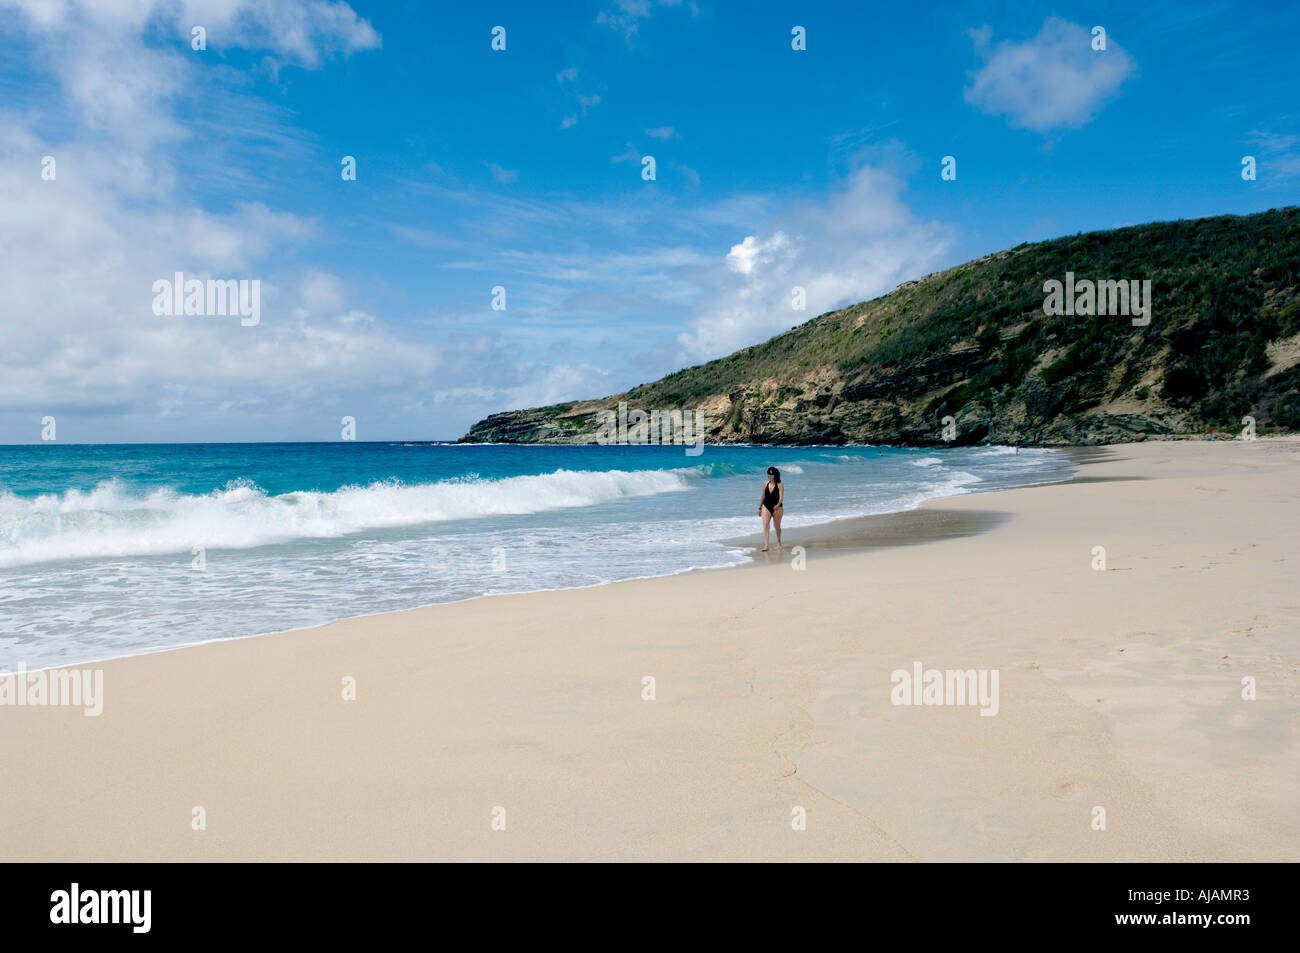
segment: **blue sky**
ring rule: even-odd
[[[887,292],[902,281],[1025,241],[1148,221],[1256,211],[1295,203],[1300,177],[1300,107],[1295,96],[1300,9],[1291,4],[972,4],[728,3],[640,0],[480,5],[179,0],[173,3],[0,0],[0,333],[0,443],[40,442],[42,417],[55,416],[60,442],[338,439],[342,415],[356,417],[357,439],[454,438],[486,413],[566,399],[603,396],[761,340],[825,311]],[[151,312],[152,282],[181,270],[188,277],[260,280],[261,323],[251,328],[225,317],[160,317]],[[1241,156],[1257,157],[1258,179],[1242,181]],[[807,311],[791,310],[792,286],[807,288]],[[356,157],[356,181],[340,178],[342,156]],[[942,157],[956,158],[956,180],[940,179]],[[655,158],[657,179],[643,181],[641,156]],[[807,50],[790,48],[795,25],[806,28]],[[494,286],[506,288],[506,310],[490,309]],[[496,25],[506,28],[506,51],[490,49]],[[191,49],[193,26],[206,29],[206,50]],[[1106,50],[1092,50],[1093,27],[1105,27]],[[41,178],[44,156],[55,157],[56,179]]]

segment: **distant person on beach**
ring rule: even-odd
[[[762,551],[766,553],[769,549],[769,525],[774,521],[779,553],[782,547],[781,538],[781,521],[783,512],[784,487],[781,481],[779,468],[769,467],[767,473],[769,478],[763,487],[760,505],[760,514],[763,524],[764,545]]]

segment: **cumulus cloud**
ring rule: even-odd
[[[171,119],[172,99],[192,93],[197,80],[192,58],[151,42],[160,27],[178,30],[178,48],[188,51],[189,24],[204,25],[211,46],[242,42],[310,68],[329,55],[374,47],[379,37],[346,4],[290,0],[272,5],[228,2],[167,4],[31,3],[0,0],[27,39],[34,62],[52,77],[57,94],[44,104],[47,116],[60,109],[64,136],[53,144],[34,133],[30,114],[0,109],[0,287],[0,428],[20,440],[36,439],[32,423],[47,413],[58,417],[60,438],[75,440],[238,437],[258,414],[283,433],[304,434],[303,422],[348,406],[371,409],[428,403],[428,382],[441,365],[438,351],[354,304],[345,280],[324,270],[293,266],[293,250],[319,238],[316,222],[257,202],[201,205],[177,184],[170,157],[188,133]],[[179,271],[188,278],[257,279],[261,288],[261,324],[243,328],[238,317],[162,316],[153,314],[153,283]],[[56,178],[43,180],[36,159],[48,150],[56,157]]]
[[[327,57],[378,48],[380,35],[346,3],[335,0],[288,0],[266,4],[253,0],[139,0],[129,3],[108,3],[91,0],[0,0],[0,9],[17,14],[15,21],[36,42],[38,57],[58,79],[70,102],[80,108],[79,120],[88,128],[109,131],[119,138],[142,145],[183,138],[183,130],[168,114],[168,104],[183,90],[196,65],[189,46],[193,26],[205,28],[209,50],[238,47],[267,51],[277,69],[280,62],[310,69],[319,68]],[[175,37],[174,45],[146,45],[141,39],[153,30]]]
[[[299,285],[299,294],[303,309],[300,314],[305,317],[313,312],[336,313],[343,308],[345,303],[344,290],[341,282],[336,276],[313,268],[303,275]]]
[[[881,166],[864,165],[855,171],[844,186],[823,200],[790,207],[760,232],[746,235],[724,255],[716,268],[701,277],[701,304],[689,330],[677,339],[686,356],[694,360],[711,359],[786,330],[818,314],[886,293],[900,282],[935,268],[952,240],[947,227],[918,220],[903,201],[904,183],[895,173]],[[792,290],[796,285],[806,289],[807,311],[792,310]]]
[[[782,231],[777,231],[767,239],[760,241],[754,236],[748,236],[739,244],[733,246],[726,257],[726,264],[732,271],[745,275],[752,275],[756,267],[770,267],[779,259],[793,260],[794,255],[789,238]]]
[[[393,390],[421,393],[440,362],[434,348],[410,342],[384,321],[360,320],[341,279],[324,271],[284,269],[274,264],[275,254],[316,236],[314,223],[249,202],[218,213],[181,203],[141,208],[102,183],[92,157],[61,149],[61,164],[69,171],[51,183],[38,180],[22,142],[0,133],[0,240],[8,250],[0,259],[0,285],[8,289],[0,311],[0,401],[9,433],[35,432],[14,418],[30,422],[54,413],[68,439],[138,438],[141,431],[103,430],[105,416],[151,428],[159,419],[186,414],[191,422],[238,415],[270,415],[289,428],[350,398],[360,404],[382,379]],[[152,313],[153,283],[180,271],[188,278],[248,279],[261,281],[261,324],[242,328],[238,317],[159,316]]]
[[[1093,50],[1091,31],[1080,25],[1055,17],[1048,19],[1034,38],[1020,43],[1005,41],[991,47],[992,29],[986,26],[969,32],[985,65],[975,72],[964,92],[966,101],[986,113],[1005,116],[1011,125],[1040,132],[1079,127],[1090,121],[1107,101],[1113,98],[1136,67],[1132,56],[1108,37],[1105,51]]]

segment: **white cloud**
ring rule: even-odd
[[[947,227],[917,220],[903,201],[904,183],[882,167],[862,166],[852,174],[845,188],[824,200],[788,209],[765,230],[747,236],[731,247],[720,265],[700,279],[703,292],[695,320],[678,341],[688,359],[706,361],[791,328],[813,316],[886,293],[902,281],[935,268],[952,240]],[[796,285],[806,289],[807,311],[792,309],[792,290]]]
[[[645,130],[646,134],[652,138],[663,140],[668,140],[681,138],[674,127],[670,126],[659,127]]]
[[[518,177],[518,171],[506,169],[494,162],[489,162],[487,165],[494,180],[505,185],[516,181]]]
[[[196,197],[180,188],[171,161],[192,148],[172,102],[210,91],[185,42],[154,61],[159,13],[120,18],[94,57],[101,74],[124,62],[143,71],[121,87],[112,116],[86,116],[85,95],[114,78],[79,76],[80,65],[57,49],[78,3],[22,14],[39,56],[64,96],[49,96],[71,138],[49,144],[36,134],[35,113],[14,114],[0,106],[0,299],[0,430],[26,441],[43,413],[58,413],[61,439],[300,437],[314,432],[301,422],[355,414],[375,436],[374,421],[399,411],[434,436],[451,436],[488,411],[610,392],[625,383],[632,363],[656,377],[679,356],[710,357],[756,341],[829,308],[870,296],[926,269],[943,248],[943,230],[915,220],[901,200],[902,183],[879,169],[861,168],[835,195],[775,214],[771,195],[739,195],[687,209],[659,190],[631,190],[622,201],[536,200],[493,186],[459,188],[419,175],[409,187],[452,208],[444,227],[472,219],[475,232],[465,241],[402,222],[384,223],[405,242],[428,248],[457,249],[472,269],[511,276],[510,321],[485,326],[482,310],[442,313],[434,303],[400,327],[387,319],[382,294],[318,263],[315,244],[328,224],[259,203]],[[151,313],[152,282],[179,270],[196,277],[262,279],[262,324],[249,328],[221,318],[161,318]],[[265,49],[303,66],[366,42],[344,16],[327,43],[313,22]],[[59,158],[58,181],[41,182],[37,160],[50,145]],[[255,27],[233,15],[208,19],[210,52],[221,35],[211,24],[230,23],[254,37]],[[791,312],[788,289],[795,283],[808,287],[808,313]],[[610,315],[636,320],[641,339],[629,357],[627,328]],[[664,315],[695,315],[688,335],[672,340],[681,318],[664,325]],[[303,17],[339,4],[287,3]],[[231,93],[221,115],[240,116],[242,99]],[[642,152],[632,143],[615,161],[637,161]],[[495,179],[517,173],[488,163]],[[676,166],[685,182],[696,181],[691,169]],[[176,421],[172,431],[156,429],[162,419]],[[608,334],[608,349],[588,346]],[[233,0],[217,10],[244,10]],[[595,105],[591,95],[570,106]]]
[[[746,236],[742,243],[733,246],[726,257],[726,264],[731,270],[744,275],[751,275],[758,266],[769,267],[780,258],[793,261],[794,255],[789,238],[782,231],[778,231],[761,242],[754,236]]]
[[[270,415],[284,431],[302,433],[302,421],[331,410],[340,402],[369,407],[375,380],[385,381],[384,395],[421,392],[441,363],[437,351],[346,305],[348,290],[340,277],[316,269],[298,277],[278,273],[275,258],[315,235],[312,222],[252,202],[218,213],[179,203],[142,209],[104,183],[91,156],[63,149],[61,165],[70,171],[47,183],[33,171],[23,142],[0,132],[0,243],[8,250],[0,259],[0,284],[7,292],[0,304],[0,398],[6,433],[28,434],[19,421],[55,413],[69,439],[141,438],[160,418],[186,416],[191,436],[248,414]],[[242,327],[237,317],[160,317],[152,313],[153,282],[179,271],[190,277],[259,279],[262,287],[262,321],[257,327]],[[138,431],[103,429],[105,418],[134,421]]]
[[[714,358],[781,332],[817,314],[879,295],[942,265],[953,235],[947,226],[918,219],[907,206],[902,170],[918,167],[917,161],[892,142],[861,153],[870,160],[829,193],[780,207],[769,193],[736,195],[685,210],[673,194],[633,189],[625,201],[534,203],[495,193],[447,195],[474,209],[474,218],[490,231],[498,218],[512,225],[497,249],[486,249],[465,266],[486,274],[515,274],[511,303],[518,354],[539,353],[560,341],[571,350],[556,357],[555,364],[574,365],[572,342],[583,337],[589,342],[611,326],[629,329],[619,345],[611,341],[610,357],[591,361],[618,368],[620,387],[629,383],[629,364],[643,381],[693,362]],[[580,237],[570,242],[538,242],[537,235],[553,236],[562,222]],[[807,288],[807,310],[793,311],[790,293],[795,284]],[[520,400],[496,407],[537,405],[542,391],[520,391]],[[596,396],[609,391],[575,387],[555,399]],[[641,153],[630,143],[621,161],[637,160]]]
[[[963,93],[967,102],[987,113],[1006,116],[1011,125],[1042,132],[1085,125],[1109,99],[1113,98],[1135,68],[1134,59],[1109,36],[1106,51],[1093,50],[1090,29],[1055,17],[1047,19],[1035,38],[1021,43],[1005,41],[990,48],[992,30],[986,26],[969,32],[984,63]]]
[[[254,202],[210,203],[205,207],[178,187],[171,156],[189,133],[172,119],[173,101],[208,88],[188,43],[190,22],[207,27],[209,50],[245,42],[302,66],[316,66],[329,54],[373,47],[379,38],[346,4],[317,2],[247,3],[22,3],[0,0],[0,12],[26,34],[34,66],[52,76],[56,93],[41,104],[46,115],[58,115],[62,138],[46,143],[29,128],[32,116],[0,110],[0,286],[0,429],[18,440],[35,440],[30,421],[56,413],[61,438],[80,440],[262,436],[312,433],[311,421],[347,405],[377,414],[384,407],[427,404],[428,380],[442,368],[439,350],[352,304],[353,290],[336,274],[289,265],[298,247],[318,238],[316,222]],[[237,317],[161,317],[152,313],[153,283],[178,271],[197,278],[257,279],[261,285],[261,324],[244,328]],[[34,158],[48,150],[57,160],[57,179],[44,182]],[[157,44],[159,31],[177,35],[176,51]],[[238,93],[229,93],[220,106],[238,106]]]
[[[612,6],[598,13],[595,23],[607,26],[623,34],[629,43],[638,32],[641,25],[651,17],[657,8],[682,6],[683,0],[614,0]],[[699,10],[694,0],[690,0],[686,5],[693,17],[698,15]]]
[[[316,312],[337,312],[344,307],[345,300],[342,282],[335,276],[313,268],[303,276],[299,286],[299,296],[307,313]]]
[[[596,23],[608,26],[623,34],[629,40],[638,31],[641,22],[649,17],[653,6],[653,0],[616,0],[611,8],[598,12]]]
[[[528,407],[549,405],[565,399],[571,399],[575,393],[595,396],[607,394],[611,389],[609,372],[588,364],[574,366],[565,364],[539,365],[522,365],[519,370],[522,381],[506,391],[504,406],[513,407]]]
[[[628,142],[623,153],[611,157],[611,163],[632,162],[638,162],[642,159],[642,154],[633,143]]]
[[[17,12],[18,22],[36,42],[37,54],[59,80],[70,102],[79,108],[79,118],[87,129],[111,132],[114,137],[141,146],[184,138],[185,130],[168,115],[167,106],[183,89],[199,67],[199,56],[219,57],[219,50],[237,47],[264,50],[290,64],[311,69],[319,68],[326,57],[378,48],[381,37],[345,3],[334,0],[280,0],[274,4],[247,0],[141,0],[111,3],[100,0],[0,0],[0,8]],[[190,50],[190,30],[202,25],[207,32],[208,51]],[[174,45],[146,45],[141,37],[155,30],[175,38]]]
[[[600,104],[601,98],[599,94],[586,95],[578,92],[569,86],[571,92],[577,103],[577,113],[566,114],[561,121],[560,129],[568,129],[577,124],[580,116],[585,117],[591,108]],[[570,68],[557,75],[557,80],[562,82],[576,78],[577,72],[576,68]]]

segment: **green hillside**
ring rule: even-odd
[[[625,402],[639,409],[704,408],[711,441],[786,443],[940,443],[945,416],[954,418],[957,443],[1090,444],[1157,434],[1239,433],[1243,416],[1253,416],[1259,433],[1300,430],[1300,209],[1294,207],[1257,214],[1151,224],[1027,244],[904,284],[888,295],[819,316],[771,340],[601,400],[496,414],[474,425],[464,441],[594,443],[597,411]],[[1149,326],[1135,327],[1127,316],[1048,315],[1044,310],[1044,282],[1065,280],[1067,270],[1079,280],[1150,280],[1152,308]]]

